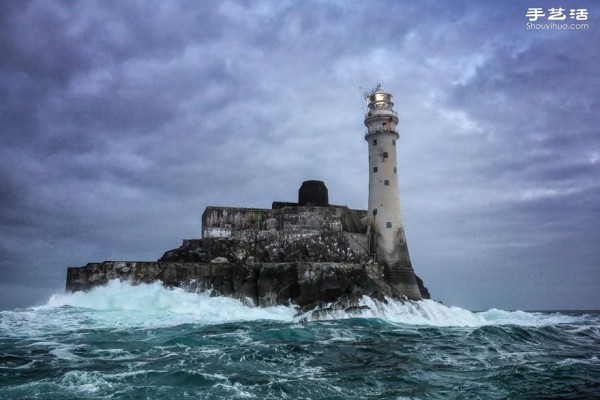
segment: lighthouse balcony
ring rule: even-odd
[[[371,110],[365,114],[365,119],[367,118],[381,116],[391,116],[389,115],[398,116],[397,112],[391,109],[377,109],[375,110]]]
[[[371,135],[379,134],[384,133],[395,135],[398,139],[399,133],[394,129],[387,129],[382,127],[378,127],[376,128],[371,128],[365,131],[365,139],[366,139]]]

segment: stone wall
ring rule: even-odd
[[[275,228],[266,224],[269,219],[273,210],[267,209],[245,208],[220,207],[209,206],[205,210],[202,216],[202,238],[213,237],[230,237],[234,231],[264,231]]]
[[[352,210],[344,206],[314,207],[283,207],[274,209],[238,208],[209,206],[205,210],[202,217],[202,237],[226,237],[246,235],[250,232],[256,233],[277,231],[282,232],[297,232],[315,230],[361,233],[366,233],[366,210]]]

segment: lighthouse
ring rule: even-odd
[[[364,94],[368,109],[364,122],[367,129],[364,137],[368,144],[369,164],[369,182],[368,219],[371,253],[375,255],[377,262],[385,267],[385,278],[399,293],[413,300],[420,300],[421,296],[409,255],[401,216],[397,176],[398,172],[397,165],[396,147],[399,135],[396,129],[399,120],[396,112],[393,108],[393,96],[379,85],[372,91]]]

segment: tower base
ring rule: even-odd
[[[399,295],[403,295],[412,300],[421,300],[423,297],[414,272],[412,267],[404,267],[397,265],[392,266],[385,266],[385,272],[386,282],[396,290]]]
[[[385,267],[385,276],[386,282],[396,289],[399,296],[405,296],[412,300],[420,300],[427,297],[422,294],[415,274],[413,269],[408,250],[403,227],[401,227],[392,232],[384,230],[384,234],[378,232],[376,236],[376,251],[378,263]]]

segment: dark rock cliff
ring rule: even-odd
[[[96,286],[102,285],[113,279],[128,280],[134,283],[148,283],[159,281],[169,287],[181,287],[194,291],[210,290],[214,295],[227,295],[249,300],[255,305],[266,306],[281,304],[295,304],[306,310],[334,302],[342,302],[352,307],[360,297],[364,295],[383,300],[385,297],[402,298],[401,294],[395,292],[394,288],[385,282],[383,267],[371,262],[367,263],[302,262],[260,263],[256,262],[234,264],[218,258],[214,263],[192,262],[114,262],[90,263],[83,267],[69,268],[67,275],[67,289],[71,291],[88,290]],[[427,290],[422,286],[423,298],[429,298]]]
[[[165,252],[159,261],[194,262],[208,262],[219,257],[224,258],[231,263],[244,262],[249,259],[256,262],[294,262],[298,261],[363,263],[369,261],[371,257],[366,250],[366,241],[361,240],[364,235],[342,232],[335,232],[325,231],[311,234],[295,235],[273,234],[269,236],[254,236],[250,234],[243,237],[228,238],[224,237],[184,240],[182,246]]]

